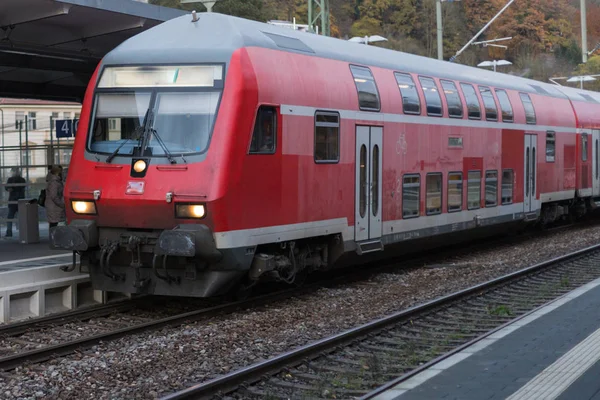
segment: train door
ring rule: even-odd
[[[524,176],[524,212],[528,213],[537,211],[536,191],[537,183],[536,175],[537,173],[537,135],[525,134]]]
[[[596,197],[600,196],[600,130],[593,130],[592,133],[593,165],[592,164],[593,170],[592,174],[593,178],[593,196]]]
[[[383,127],[356,126],[356,172],[355,217],[355,241],[361,241],[380,238],[382,234],[382,139]]]

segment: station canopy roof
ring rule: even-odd
[[[0,0],[0,97],[11,97],[82,102],[86,87],[96,67],[104,55],[130,37],[170,19],[183,15],[184,11],[151,5],[133,0]]]

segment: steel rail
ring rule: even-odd
[[[157,320],[143,323],[120,329],[43,348],[16,354],[0,358],[0,371],[8,371],[26,363],[36,363],[46,361],[52,358],[68,355],[80,349],[89,348],[102,342],[111,341],[127,336],[160,329],[166,327],[178,326],[184,323],[208,318],[266,304],[279,300],[284,300],[311,290],[315,289],[316,285],[294,288],[263,295],[253,298],[196,310]]]
[[[398,266],[397,259],[387,260],[386,264],[375,267],[356,266],[348,269],[345,275],[337,275],[332,278],[319,281],[307,286],[292,288],[252,298],[201,309],[104,333],[93,336],[8,356],[0,358],[0,371],[5,371],[13,369],[27,362],[33,363],[45,361],[53,357],[65,356],[74,352],[79,349],[91,347],[102,341],[111,341],[125,336],[158,329],[167,326],[175,326],[188,321],[193,321],[239,310],[247,309],[279,300],[284,300],[294,296],[309,293],[320,288],[345,282],[364,279],[370,275],[400,268],[407,264],[415,264],[431,259],[432,255],[420,256],[418,252],[414,257],[404,260]],[[83,309],[65,313],[38,318],[31,320],[0,326],[0,337],[14,336],[31,331],[50,327],[55,323],[63,323],[85,319],[91,317],[108,315],[114,311],[119,312],[137,308],[130,302],[140,302],[149,298],[144,296],[119,305],[115,303],[89,309]],[[441,257],[473,247],[490,245],[490,238],[479,243],[470,243],[464,248],[447,247],[442,250],[435,258]],[[500,242],[524,239],[519,237],[515,238],[501,237]],[[377,262],[369,262],[366,266],[376,265]],[[157,301],[151,297],[149,301]]]
[[[490,246],[496,244],[531,239],[526,235],[510,236],[509,237],[496,235],[458,247],[446,246],[433,256],[429,255],[422,256],[417,253],[399,263],[399,257],[387,260],[385,264],[367,268],[365,266],[376,265],[377,261],[349,268],[346,274],[339,275],[298,288],[292,288],[243,300],[205,308],[112,331],[43,348],[20,353],[0,358],[0,371],[11,370],[25,363],[36,363],[46,361],[54,357],[64,356],[79,350],[91,347],[101,342],[115,340],[119,338],[165,327],[174,327],[189,321],[195,321],[267,304],[274,301],[287,299],[300,295],[306,294],[323,287],[360,280],[371,275],[401,268],[406,265],[414,265],[432,258],[442,258],[454,253],[459,253],[469,249]],[[39,328],[51,327],[53,322],[70,321],[87,318],[87,313],[91,313],[99,308],[78,310],[53,316],[42,317],[29,321],[0,326],[0,336],[15,336],[29,331],[39,323]],[[554,229],[570,229],[575,225],[569,224],[540,232],[541,235],[547,234]],[[110,308],[117,306],[116,303],[98,307],[104,310],[104,314],[110,314]],[[122,311],[126,311],[128,307],[132,309],[137,307],[127,302],[118,306]],[[144,297],[140,297],[130,301],[143,301]]]
[[[106,316],[114,312],[118,313],[131,310],[140,306],[144,300],[148,302],[147,298],[138,297],[130,300],[120,300],[116,302],[100,305],[93,305],[85,306],[75,310],[47,315],[46,316],[22,321],[0,325],[0,338],[4,337],[20,335],[29,332],[39,330],[57,325],[63,325],[69,322],[87,320],[91,318]]]
[[[190,399],[201,399],[210,398],[218,394],[222,395],[235,390],[243,385],[251,385],[261,380],[266,376],[272,376],[288,368],[296,366],[308,360],[314,359],[364,337],[433,309],[453,302],[460,299],[518,279],[583,255],[600,251],[600,245],[594,245],[568,254],[548,260],[471,287],[407,309],[335,335],[301,347],[265,361],[257,363],[204,383],[200,383],[180,391],[164,396],[161,400]]]

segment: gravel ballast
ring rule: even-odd
[[[457,291],[508,273],[600,242],[600,226],[574,228],[556,232],[514,244],[439,261],[432,265],[415,265],[414,269],[376,275],[367,281],[330,289],[321,289],[314,293],[250,311],[235,313],[188,325],[121,339],[96,347],[89,351],[0,374],[0,399],[33,398],[79,399],[83,398],[110,399],[154,398],[218,376],[308,343],[449,293]]]

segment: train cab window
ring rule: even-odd
[[[367,111],[380,111],[380,103],[378,91],[376,84],[370,69],[363,67],[352,65],[350,67],[358,93],[359,105],[360,110]]]
[[[513,169],[506,169],[502,171],[502,187],[501,200],[503,205],[510,204],[513,202]]]
[[[442,87],[445,95],[448,106],[449,117],[454,118],[462,118],[463,114],[463,109],[462,102],[459,95],[456,87],[454,83],[450,81],[441,80]]]
[[[554,162],[555,160],[555,132],[551,131],[547,131],[546,136],[546,162]]]
[[[314,158],[316,163],[335,163],[339,161],[339,149],[340,145],[339,140],[340,120],[339,113],[333,112],[324,112],[318,111],[315,116],[315,143]]]
[[[476,209],[480,208],[481,188],[481,171],[468,171],[467,192],[467,205],[469,210]]]
[[[506,91],[500,89],[496,89],[496,95],[499,101],[502,113],[502,122],[513,122],[514,118],[513,109]]]
[[[397,83],[399,87],[402,99],[403,106],[403,110],[405,114],[420,114],[420,101],[417,90],[416,86],[411,75],[403,73],[394,73]]]
[[[493,207],[497,205],[498,181],[498,171],[486,171],[485,186],[485,207]]]
[[[432,215],[441,214],[442,206],[442,173],[435,173],[433,174],[428,174],[426,177],[426,211],[427,215]]]
[[[408,175],[403,178],[402,204],[403,210],[403,219],[418,217],[420,212],[419,206],[420,202],[420,175]]]
[[[536,124],[536,117],[535,110],[533,104],[529,95],[524,93],[520,93],[520,97],[525,111],[527,124]]]
[[[582,136],[582,161],[587,161],[588,157],[588,135],[585,133],[583,133]]]
[[[462,173],[458,172],[452,172],[448,174],[448,212],[454,212],[462,210],[463,196],[462,194],[463,192]]]
[[[119,150],[119,154],[132,154],[135,146],[135,140],[143,124],[145,114],[150,104],[151,94],[149,93],[139,92],[141,93],[102,93],[97,95],[96,105],[90,138],[89,147],[90,151],[110,154],[118,147],[122,145],[124,146]]]
[[[432,116],[442,116],[442,105],[440,96],[439,91],[433,79],[424,77],[419,77],[421,85],[425,98],[426,105],[427,111],[427,115]]]
[[[277,128],[276,124],[277,120],[277,112],[275,107],[271,106],[260,106],[260,107],[257,113],[249,154],[274,154],[276,149],[276,136]]]
[[[464,95],[467,103],[468,115],[469,119],[477,119],[477,120],[481,119],[481,109],[479,101],[474,88],[472,85],[468,84],[461,83],[460,85]]]
[[[481,96],[483,100],[486,114],[486,119],[489,121],[498,121],[498,112],[496,104],[491,91],[489,87],[480,86],[479,89]]]

